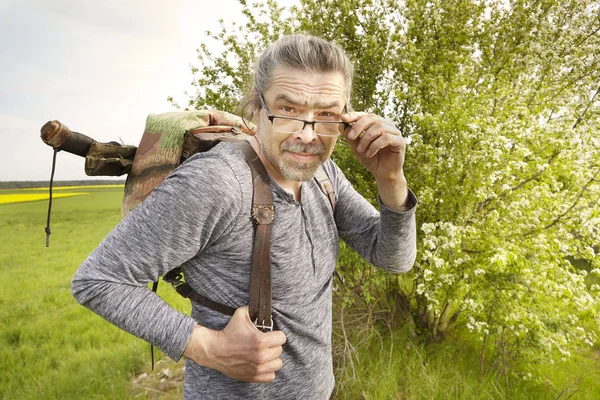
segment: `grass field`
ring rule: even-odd
[[[149,345],[111,325],[76,303],[70,292],[70,282],[75,271],[81,263],[120,219],[120,205],[123,188],[119,187],[85,188],[89,195],[55,199],[53,207],[50,247],[45,248],[46,201],[0,205],[0,380],[0,399],[78,399],[181,398],[180,370],[169,376],[176,368],[172,362],[166,361],[159,365],[159,372],[145,377],[139,375],[150,370]],[[478,374],[478,349],[456,332],[454,337],[442,344],[424,346],[410,341],[407,334],[400,331],[391,336],[386,332],[372,332],[368,336],[357,330],[348,334],[355,348],[354,368],[348,362],[337,370],[336,399],[600,399],[600,349],[596,349],[576,355],[566,363],[539,367],[545,383],[522,382],[512,379],[508,384],[488,374],[479,383]],[[184,311],[189,309],[189,303],[163,284],[158,291],[171,304]],[[334,342],[340,345],[340,328],[335,325]],[[16,191],[1,191],[5,194],[24,192]]]
[[[125,399],[131,397],[130,379],[149,367],[150,361],[148,345],[111,325],[75,302],[70,292],[70,281],[79,265],[120,219],[120,205],[123,187],[86,188],[90,195],[56,199],[53,205],[50,246],[46,249],[44,228],[46,221],[47,201],[0,205],[0,328],[0,399]],[[184,309],[188,306],[184,299],[175,298],[174,292],[163,286],[158,291],[170,298],[170,303]]]

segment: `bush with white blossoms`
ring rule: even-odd
[[[297,8],[283,12],[272,2],[244,8],[249,24],[223,29],[212,36],[226,47],[221,54],[213,55],[203,46],[199,51],[201,67],[195,69],[197,94],[190,100],[189,107],[208,107],[234,111],[234,101],[248,84],[254,56],[281,34],[302,31],[333,39],[346,49],[356,68],[352,101],[357,110],[374,112],[395,121],[403,136],[410,139],[404,169],[410,188],[418,195],[418,257],[412,273],[398,277],[374,271],[342,244],[338,268],[347,278],[342,290],[343,305],[362,298],[370,308],[379,302],[392,311],[385,322],[400,318],[409,324],[413,334],[439,341],[455,327],[464,327],[485,349],[497,355],[485,360],[502,360],[504,371],[518,364],[525,369],[543,360],[555,362],[569,358],[575,348],[597,343],[593,320],[599,316],[600,290],[600,69],[598,24],[599,2],[568,0],[518,0],[504,3],[490,0],[408,0],[404,2],[344,0],[316,2],[301,0]],[[376,187],[342,139],[333,158],[359,191],[376,205]]]
[[[432,20],[413,32],[420,44],[412,49],[419,60],[416,64],[413,57],[404,77],[412,73],[419,78],[408,78],[421,89],[430,89],[426,96],[416,89],[404,96],[414,107],[411,129],[413,144],[407,149],[407,175],[420,200],[419,253],[407,299],[413,308],[413,319],[430,339],[439,340],[457,324],[463,326],[508,364],[501,367],[510,369],[511,363],[531,366],[544,359],[568,359],[574,348],[594,345],[598,340],[592,321],[600,314],[600,254],[600,98],[597,83],[600,75],[592,60],[598,60],[599,36],[587,37],[594,29],[592,4],[543,1],[542,5],[517,1],[511,9],[500,10],[486,2],[490,14],[472,14],[473,25],[465,28],[460,48],[440,48],[432,30],[449,17],[447,13],[422,11]],[[568,20],[569,29],[553,24],[551,20]],[[440,81],[438,73],[445,70],[453,72]],[[436,6],[455,16],[456,12],[440,4]],[[580,43],[581,47],[571,48],[568,43]],[[573,70],[580,71],[574,81]]]

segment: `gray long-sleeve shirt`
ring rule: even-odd
[[[253,227],[250,215],[252,196],[251,172],[242,154],[233,146],[223,143],[206,153],[197,154],[177,169],[137,208],[128,214],[83,263],[73,279],[72,292],[78,301],[114,324],[160,348],[173,359],[179,360],[196,323],[220,331],[231,318],[194,303],[191,317],[181,314],[148,289],[146,285],[181,264],[188,283],[198,292],[216,301],[236,308],[247,304],[253,237]],[[275,210],[271,241],[273,317],[276,329],[284,332],[287,340],[282,353],[283,366],[272,383],[260,384],[235,381],[217,371],[186,361],[185,399],[249,398],[290,399],[326,399],[331,395],[334,383],[331,353],[331,299],[332,277],[338,253],[338,241],[340,237],[369,262],[392,272],[404,272],[412,267],[416,253],[415,211],[416,197],[409,191],[412,208],[406,212],[396,212],[382,205],[379,212],[354,190],[341,171],[332,161],[326,161],[324,167],[334,186],[336,201],[335,215],[327,198],[313,179],[302,184],[300,203],[275,183],[271,183]]]

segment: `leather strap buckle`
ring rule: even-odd
[[[253,204],[251,214],[252,219],[254,223],[258,225],[271,224],[273,220],[274,216],[274,208],[272,204]]]
[[[261,322],[261,324],[258,323],[258,318],[255,319],[254,322],[255,327],[263,332],[272,332],[273,330],[273,321],[272,316],[268,319],[270,319],[270,325],[267,325],[266,326],[264,318]]]

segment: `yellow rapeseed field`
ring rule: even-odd
[[[74,186],[63,186],[53,187],[53,190],[68,190],[87,189],[94,188],[92,189],[107,188],[123,188],[125,184],[108,184],[106,185],[96,185]],[[44,190],[48,191],[50,189],[47,187],[40,187],[36,188],[24,188],[20,190],[37,191]]]
[[[5,204],[17,203],[37,201],[42,200],[48,200],[48,193],[20,193],[18,194],[0,194],[0,205]],[[89,192],[75,192],[71,193],[61,193],[53,194],[53,198],[60,198],[76,196],[89,194]]]

